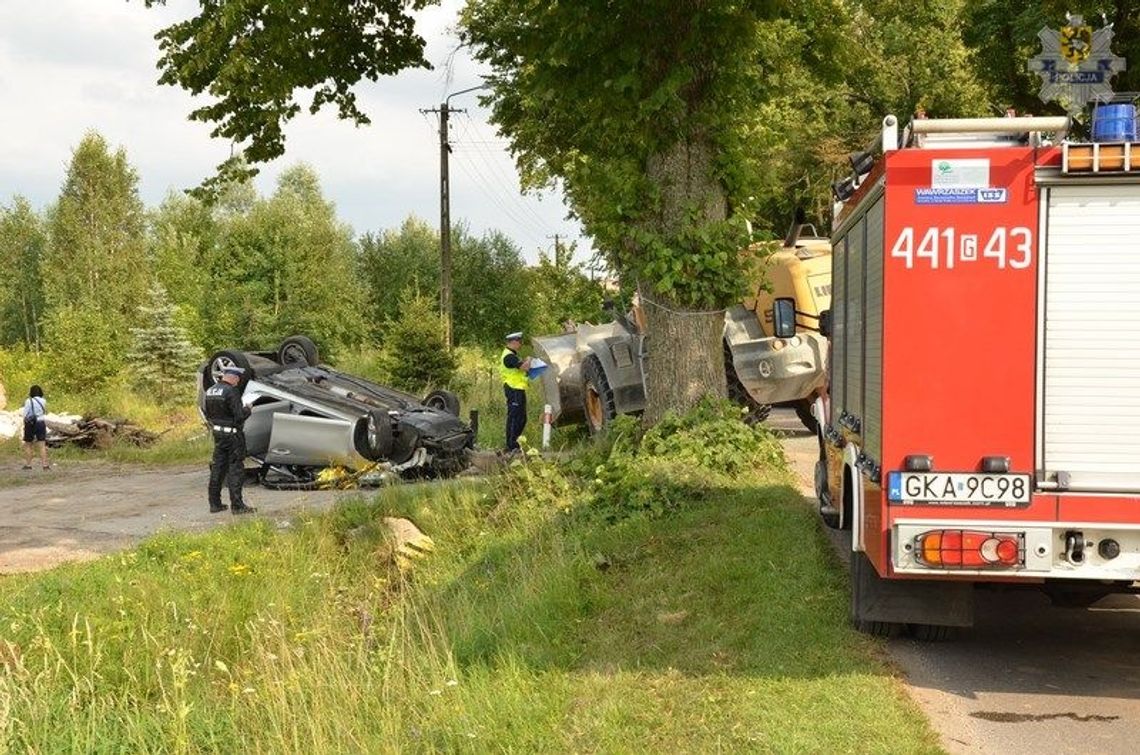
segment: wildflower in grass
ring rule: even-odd
[[[241,576],[251,574],[251,568],[248,564],[236,563],[228,567],[230,573],[236,576]]]

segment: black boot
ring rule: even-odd
[[[234,515],[255,513],[257,509],[241,503],[242,504],[233,504],[231,508]]]
[[[229,507],[223,504],[216,504],[218,505],[211,504],[209,508],[209,513],[218,513],[224,511],[226,511]]]

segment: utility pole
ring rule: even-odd
[[[423,109],[421,113],[438,113],[440,118],[440,250],[441,272],[440,306],[444,321],[445,341],[449,351],[453,348],[452,301],[452,286],[451,277],[452,267],[451,250],[449,162],[450,145],[448,131],[450,114],[457,112],[462,113],[466,110],[449,108],[450,99],[458,95],[485,88],[485,84],[456,92],[446,97],[437,109]]]

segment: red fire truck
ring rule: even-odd
[[[1039,586],[1057,602],[1085,605],[1114,592],[1131,592],[1140,576],[1140,158],[1128,143],[1066,142],[1066,118],[916,119],[904,129],[889,115],[872,150],[852,156],[853,175],[834,187],[837,200],[833,234],[833,308],[819,322],[830,341],[828,394],[813,408],[820,422],[816,491],[825,523],[852,531],[852,604],[855,623],[865,631],[886,636],[909,628],[920,638],[937,639],[973,621],[973,590],[978,583]],[[773,307],[777,323],[784,333],[795,329],[795,306],[783,299]]]

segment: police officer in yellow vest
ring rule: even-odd
[[[508,452],[519,450],[518,438],[523,432],[527,421],[526,402],[526,390],[531,359],[521,359],[518,354],[523,335],[522,331],[506,335],[506,346],[501,355],[499,368],[503,383],[507,407],[506,422],[506,448]]]

